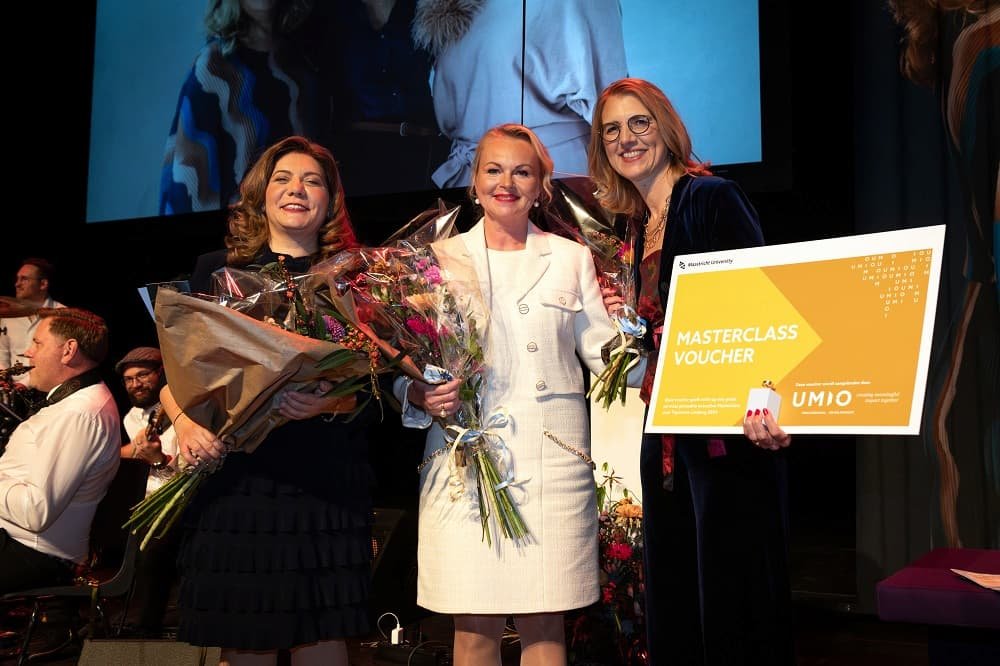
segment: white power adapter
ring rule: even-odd
[[[398,616],[391,612],[386,612],[380,616],[376,623],[384,640],[387,636],[381,626],[381,622],[384,618],[389,617],[393,618],[397,625],[390,631],[389,641],[391,645],[400,645],[404,643],[404,630],[400,623]]]

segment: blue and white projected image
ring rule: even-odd
[[[256,15],[237,0],[178,0],[168,3],[97,0],[87,202],[87,222],[154,217],[222,210],[235,199],[240,178],[262,149],[288,134],[302,134],[329,147],[337,158],[348,197],[466,186],[473,149],[487,128],[508,121],[532,126],[552,153],[558,177],[586,176],[586,149],[594,104],[603,87],[624,76],[647,78],[661,87],[677,108],[691,133],[697,158],[721,166],[762,161],[759,14],[756,0],[484,0],[450,22],[442,13],[465,5],[443,0],[394,0],[390,14],[372,15],[358,2],[273,3],[277,10]],[[252,29],[234,31],[233,20]]]

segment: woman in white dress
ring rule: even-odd
[[[434,454],[447,445],[437,417],[447,417],[459,409],[458,379],[438,385],[399,379],[395,388],[404,408],[404,425],[430,427],[421,474],[418,561],[418,605],[455,616],[454,665],[499,664],[500,643],[507,617],[513,615],[519,635],[524,666],[566,663],[563,612],[593,603],[598,597],[597,512],[582,361],[596,374],[603,368],[602,348],[617,332],[604,307],[590,252],[581,244],[541,231],[529,218],[529,212],[550,202],[552,161],[538,137],[524,126],[509,124],[490,129],[478,143],[469,195],[482,207],[483,217],[471,230],[432,246],[447,275],[474,275],[489,315],[483,414],[505,409],[510,419],[497,431],[508,449],[515,479],[511,493],[530,535],[522,540],[507,539],[495,532],[491,545],[484,538],[472,475],[465,477],[466,493],[452,500],[448,456]],[[637,367],[629,378],[638,383],[643,367]]]

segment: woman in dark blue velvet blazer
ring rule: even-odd
[[[721,665],[794,663],[787,558],[787,500],[784,449],[791,439],[767,412],[746,415],[743,438],[645,434],[641,446],[640,473],[642,487],[646,618],[649,664]],[[676,110],[658,87],[641,79],[622,79],[604,90],[595,107],[589,151],[589,169],[602,205],[611,212],[624,214],[637,229],[639,314],[648,322],[647,346],[652,353],[640,396],[649,402],[674,259],[676,255],[762,245],[764,241],[755,210],[737,183],[711,175],[707,165],[692,159],[691,139]],[[621,297],[612,290],[604,291],[609,313],[621,306]]]

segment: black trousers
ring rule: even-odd
[[[178,579],[177,558],[182,530],[178,528],[170,529],[161,539],[152,539],[146,549],[139,553],[135,579],[134,600],[139,606],[138,629],[149,634],[155,634],[162,630],[165,611],[168,605],[170,593],[174,584]]]
[[[784,666],[794,663],[787,556],[787,520],[786,465],[784,453],[759,450],[742,437],[725,438],[725,455],[711,457],[705,437],[676,437],[673,491],[663,488],[661,436],[645,435],[643,441],[640,465],[642,487],[646,620],[650,665],[731,666],[751,665]]]
[[[74,568],[71,564],[33,549],[20,543],[9,535],[5,529],[0,529],[0,594],[4,594],[30,588],[65,584],[73,580]]]

